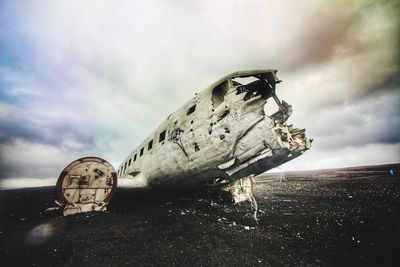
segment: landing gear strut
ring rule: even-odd
[[[256,221],[258,221],[257,215],[258,207],[256,200],[253,194],[254,189],[253,184],[254,186],[254,179],[252,175],[239,179],[230,186],[229,191],[235,203],[239,203],[245,201],[249,201],[251,204],[251,208],[253,212],[253,216]]]

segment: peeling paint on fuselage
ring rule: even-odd
[[[191,187],[220,185],[218,181],[223,180],[229,182],[251,175],[257,175],[282,164],[300,155],[306,150],[310,148],[311,141],[304,136],[304,130],[296,129],[286,125],[286,121],[291,112],[291,106],[284,102],[279,100],[275,93],[275,85],[280,82],[277,78],[275,70],[257,70],[236,72],[222,78],[209,87],[197,94],[178,110],[170,115],[148,138],[130,154],[118,168],[119,178],[132,178],[137,186],[146,187]],[[235,78],[252,77],[256,80],[246,85],[235,82]],[[276,106],[276,114],[265,114],[264,107],[272,104]],[[163,131],[167,131],[163,141],[160,135]],[[145,152],[140,157],[140,152],[143,147]],[[152,140],[152,143],[149,150],[149,144]]]

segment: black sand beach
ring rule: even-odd
[[[119,188],[111,201],[107,212],[91,213],[62,217],[59,210],[44,211],[50,207],[54,207],[54,187],[37,188],[0,191],[0,254],[1,266],[65,266],[78,265],[101,266],[258,266],[398,266],[400,262],[399,244],[400,240],[400,178],[398,172],[393,175],[388,173],[389,168],[400,170],[400,164],[303,172],[289,172],[282,180],[279,173],[256,177],[255,193],[259,209],[259,219],[258,224],[252,217],[249,203],[235,205],[206,193],[179,195],[166,195],[131,189]]]

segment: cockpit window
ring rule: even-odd
[[[236,94],[238,95],[244,93],[244,95],[243,100],[246,101],[252,98],[257,96],[261,96],[263,99],[267,99],[274,95],[275,83],[271,83],[267,78],[261,77],[256,77],[252,76],[254,77],[239,78],[235,78],[235,82],[239,84],[236,89]]]

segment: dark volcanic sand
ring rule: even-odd
[[[179,266],[238,266],[251,265],[266,266],[400,266],[400,178],[398,172],[393,176],[388,175],[387,170],[390,166],[375,167],[307,172],[286,173],[286,181],[280,182],[277,175],[258,177],[255,192],[260,211],[258,224],[252,219],[248,203],[234,205],[205,194],[182,196],[164,196],[159,193],[147,194],[139,190],[119,189],[109,205],[109,211],[105,213],[93,213],[62,217],[59,211],[44,211],[53,205],[54,187],[0,191],[0,253],[1,266],[43,266],[72,265],[111,266],[129,265],[142,266],[174,265]],[[399,163],[394,167],[400,169]]]

